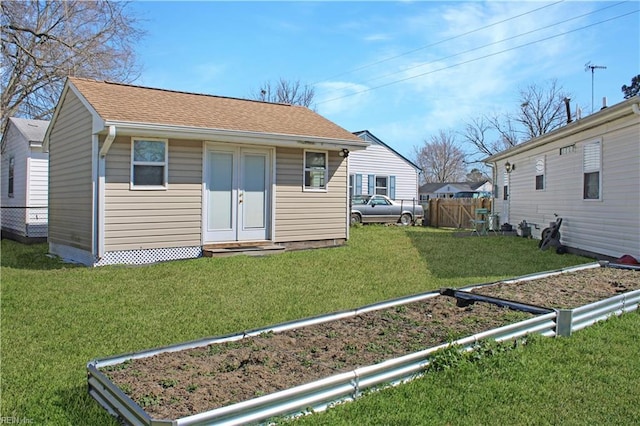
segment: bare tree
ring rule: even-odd
[[[515,121],[521,124],[524,129],[524,135],[527,140],[540,136],[550,131],[560,127],[567,122],[564,99],[570,97],[558,83],[555,79],[550,81],[544,86],[540,86],[533,83],[520,91],[520,109],[515,116]]]
[[[67,76],[73,76],[127,82],[135,80],[139,73],[133,46],[143,35],[135,18],[126,11],[127,3],[107,0],[90,1],[60,0],[39,1],[35,0],[25,1],[4,0],[0,3],[2,60],[0,105],[3,125],[9,116],[18,115],[41,119],[50,118]]]
[[[484,156],[492,155],[517,144],[518,139],[513,124],[513,120],[509,117],[503,117],[497,114],[492,114],[473,118],[465,124],[464,131],[460,134],[465,140],[470,143],[476,148],[477,154]]]
[[[251,93],[251,98],[262,101],[280,103],[310,107],[312,104],[315,96],[315,92],[314,88],[308,85],[302,85],[299,80],[295,81],[291,81],[281,78],[275,83],[268,81],[263,84],[258,90]]]
[[[554,79],[543,86],[532,84],[520,90],[519,99],[519,107],[515,113],[500,114],[496,113],[484,115],[472,119],[467,122],[461,136],[476,149],[474,154],[482,156],[489,156],[528,140],[542,135],[563,125],[567,119],[565,111],[565,99],[569,97]]]
[[[423,171],[425,181],[433,183],[438,182],[448,182],[461,180],[466,175],[465,155],[463,151],[458,147],[455,138],[455,134],[451,131],[440,130],[438,134],[431,136],[429,140],[424,140],[424,145],[420,148],[415,148],[415,155],[417,159],[417,163]]]

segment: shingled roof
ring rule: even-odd
[[[49,122],[48,120],[41,120],[29,119],[14,117],[10,117],[9,120],[22,135],[27,142],[42,142],[44,138]]]
[[[94,109],[99,116],[107,122],[120,122],[177,126],[202,129],[249,132],[323,138],[362,142],[357,136],[306,107],[218,96],[190,93],[70,77],[69,81]]]

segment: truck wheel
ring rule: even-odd
[[[361,217],[360,215],[356,213],[352,213],[351,216],[351,225],[356,225],[361,223],[362,222]]]
[[[400,224],[404,226],[407,226],[412,224],[412,218],[410,214],[406,213],[405,213],[401,215],[400,220]]]

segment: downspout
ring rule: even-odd
[[[106,164],[106,156],[116,136],[116,126],[110,125],[108,128],[108,133],[102,147],[99,152],[98,165],[98,178],[96,182],[97,188],[97,232],[96,236],[97,254],[98,261],[104,256],[104,245],[105,213],[105,186]]]
[[[99,155],[100,153],[100,158],[103,159],[107,154],[116,136],[116,127],[112,125],[110,125],[108,131],[108,133],[102,148],[101,149]]]
[[[346,174],[347,178],[346,183],[346,195],[347,201],[346,210],[347,214],[346,223],[346,240],[348,241],[350,238],[351,214],[351,196],[349,187],[350,177],[348,154],[343,158],[343,161],[346,161]],[[355,181],[354,184],[355,187]]]

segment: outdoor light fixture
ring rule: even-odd
[[[349,150],[345,148],[346,149],[342,149],[339,153],[340,156],[346,158],[349,156]]]
[[[515,170],[515,164],[511,164],[511,163],[507,161],[505,164],[505,169],[507,173],[509,173],[513,170]]]

